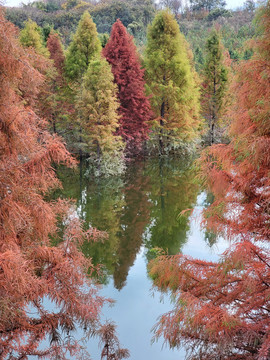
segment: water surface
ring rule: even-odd
[[[200,229],[200,216],[202,210],[209,202],[210,197],[200,188],[192,162],[172,159],[166,160],[150,160],[129,163],[125,176],[115,178],[91,179],[84,177],[84,165],[76,171],[63,169],[58,171],[59,176],[63,184],[63,189],[54,195],[76,199],[79,217],[84,220],[86,226],[92,226],[107,232],[109,237],[104,243],[84,244],[83,249],[84,254],[92,258],[95,264],[103,264],[103,276],[99,279],[104,285],[102,294],[117,301],[113,307],[104,307],[103,318],[113,320],[117,325],[117,330],[121,344],[130,350],[132,360],[177,360],[186,358],[184,349],[172,350],[167,347],[162,347],[162,340],[151,345],[152,336],[151,329],[161,314],[172,309],[172,305],[168,296],[163,296],[162,302],[158,291],[153,294],[151,280],[147,273],[147,263],[157,253],[156,248],[162,248],[167,254],[176,254],[180,252],[203,259],[215,260],[225,248],[227,244],[222,240],[217,241],[211,235]],[[91,341],[86,345],[94,360],[100,359],[100,353],[95,342]],[[182,216],[181,212],[186,209],[195,209],[190,216],[191,211],[186,212],[186,216]]]

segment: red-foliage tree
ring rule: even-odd
[[[47,192],[60,185],[51,164],[62,162],[72,166],[74,162],[58,137],[50,135],[46,129],[48,124],[34,110],[39,90],[44,78],[36,68],[45,70],[47,64],[41,56],[36,54],[34,50],[21,48],[17,38],[17,31],[13,25],[5,20],[0,9],[0,147],[0,359],[27,359],[29,354],[49,358],[65,359],[69,352],[71,357],[86,358],[85,354],[78,355],[81,349],[81,345],[70,336],[61,338],[61,334],[69,334],[75,327],[75,323],[82,326],[87,331],[93,331],[98,323],[100,309],[105,300],[97,294],[97,290],[85,273],[92,268],[91,261],[86,260],[78,249],[83,239],[95,237],[92,229],[84,233],[75,211],[71,209],[69,203],[62,201],[45,201],[44,197]],[[60,243],[57,220],[62,220],[66,226],[63,239]],[[51,238],[59,242],[59,246],[52,246]],[[42,349],[38,346],[43,340]]]
[[[151,116],[150,103],[145,94],[144,70],[142,69],[132,36],[128,34],[126,29],[119,19],[118,19],[112,28],[111,35],[109,40],[103,51],[104,56],[111,65],[114,76],[115,82],[118,86],[120,103],[119,114],[121,115],[119,128],[117,134],[122,136],[127,145],[126,150],[131,153],[138,153],[142,148],[143,141],[148,138],[149,126],[148,122]]]
[[[269,209],[270,199],[270,124],[269,120],[270,108],[270,6],[269,2],[261,13],[260,22],[262,34],[255,44],[257,50],[251,60],[240,64],[232,93],[237,94],[231,113],[232,122],[231,129],[232,142],[228,145],[216,145],[205,151],[202,157],[203,170],[215,195],[215,201],[206,212],[207,225],[232,239],[232,244],[217,263],[196,260],[180,255],[172,258],[164,257],[151,263],[151,272],[157,286],[170,289],[176,294],[176,305],[174,311],[162,317],[156,329],[158,335],[163,334],[171,346],[188,345],[193,352],[190,358],[211,359],[270,359],[270,256],[269,251],[270,229],[270,213]]]
[[[54,65],[60,74],[62,75],[63,71],[65,58],[62,46],[58,34],[54,32],[50,32],[47,42],[47,47],[50,53],[50,58],[54,61]]]

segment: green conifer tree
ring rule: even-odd
[[[69,79],[73,81],[80,81],[83,75],[87,69],[91,60],[98,54],[101,52],[101,46],[95,24],[92,19],[88,11],[85,11],[80,20],[75,34],[69,47],[67,51],[66,60],[66,73]]]
[[[49,53],[47,49],[43,43],[42,38],[41,31],[39,27],[36,22],[35,22],[30,19],[28,19],[25,23],[25,27],[21,30],[20,35],[20,42],[23,46],[28,47],[33,47],[36,51],[38,54],[43,55],[47,57],[49,57]]]
[[[71,91],[70,92],[74,102],[76,97],[80,95],[80,88],[83,76],[87,70],[91,60],[99,56],[101,51],[101,46],[95,24],[94,23],[89,13],[85,11],[80,20],[75,34],[74,35],[71,43],[67,51],[65,63],[65,73],[68,80],[70,80],[69,86]],[[74,152],[79,152],[80,158],[81,159],[86,149],[85,149],[83,140],[84,132],[81,122],[78,106],[77,107],[77,121],[75,122],[70,118],[67,120],[71,122],[67,126],[71,131],[71,139],[69,140],[73,145]]]
[[[175,148],[179,140],[184,141],[188,141],[194,138],[199,121],[199,91],[196,82],[196,74],[191,63],[191,58],[185,38],[180,32],[178,25],[172,14],[167,9],[158,13],[148,31],[145,63],[148,86],[152,95],[151,100],[156,119],[156,125],[159,142],[159,151],[161,155],[170,147]]]
[[[215,129],[224,111],[225,105],[225,97],[228,84],[228,68],[225,66],[222,46],[219,33],[214,29],[207,40],[206,47],[206,60],[204,70],[203,95],[202,108],[204,117],[208,120],[210,135],[210,144],[213,145],[215,138]]]
[[[114,82],[114,78],[110,66],[104,58],[100,58],[90,62],[88,69],[84,76],[77,100],[77,108],[82,129],[82,139],[88,153],[97,165],[95,170],[98,175],[108,175],[113,174],[123,169],[123,143],[120,136],[114,136],[115,132],[119,125],[118,123],[119,117],[118,113],[119,103],[117,99],[117,86]]]

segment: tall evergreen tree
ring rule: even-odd
[[[206,47],[206,61],[204,71],[203,94],[203,113],[209,124],[210,136],[210,143],[213,144],[215,139],[215,129],[224,111],[225,106],[225,98],[228,82],[228,69],[224,63],[221,40],[218,32],[214,29],[207,40]]]
[[[96,56],[100,56],[101,46],[95,25],[89,13],[85,11],[80,20],[75,34],[69,47],[66,54],[65,71],[67,77],[70,81],[70,99],[74,101],[79,92],[83,76],[87,70],[90,63]],[[70,141],[73,145],[73,151],[79,152],[81,158],[83,154],[83,143],[82,134],[83,130],[78,117],[77,122],[74,122],[73,119],[68,118],[68,128],[72,131],[69,131]]]
[[[145,62],[148,85],[152,95],[151,100],[153,109],[155,114],[157,131],[159,139],[159,151],[162,154],[167,146],[176,139],[189,140],[195,136],[199,121],[199,93],[196,81],[196,75],[191,63],[186,42],[183,35],[181,34],[177,23],[173,16],[167,9],[158,13],[148,31],[148,37]]]
[[[132,36],[128,34],[126,29],[119,19],[112,27],[110,39],[103,51],[103,53],[108,61],[112,66],[112,71],[114,76],[115,82],[118,86],[120,103],[119,114],[121,115],[119,128],[117,134],[122,136],[127,145],[127,151],[135,153],[141,150],[143,142],[148,136],[149,127],[148,122],[151,116],[150,107],[150,103],[145,93],[144,71],[141,66],[135,45],[134,45]]]
[[[119,105],[117,97],[117,87],[114,83],[114,78],[110,66],[104,58],[90,61],[88,69],[83,78],[81,89],[79,93],[77,104],[78,112],[82,129],[82,137],[87,148],[87,152],[94,153],[94,157],[97,161],[98,169],[99,173],[106,173],[106,167],[109,172],[119,169],[119,164],[114,164],[116,169],[108,168],[109,164],[104,164],[109,156],[111,158],[110,163],[117,158],[120,162],[120,168],[122,168],[121,163],[123,144],[121,137],[113,135],[118,127],[119,116],[117,112]]]
[[[30,19],[27,19],[29,20],[25,22],[25,27],[21,30],[20,35],[20,42],[23,46],[28,47],[33,47],[36,51],[38,54],[43,55],[47,57],[49,57],[49,53],[47,49],[44,45],[42,41],[41,31],[36,22],[35,22]]]
[[[83,75],[87,69],[91,60],[101,51],[101,45],[97,33],[96,26],[93,21],[88,11],[85,11],[80,20],[75,34],[69,47],[67,51],[66,60],[66,73],[68,78],[73,81],[80,81]]]

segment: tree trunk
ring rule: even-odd
[[[82,160],[82,151],[81,147],[82,139],[81,132],[82,134],[82,129],[80,126],[79,134],[80,132],[79,141],[80,146],[79,151],[79,157],[81,163]]]
[[[210,132],[210,144],[213,145],[214,141],[214,132],[217,115],[216,106],[216,84],[217,86],[216,79],[216,70],[214,67],[214,74],[213,91],[213,105],[211,121]]]
[[[159,156],[162,156],[164,152],[163,134],[164,121],[165,111],[165,100],[163,97],[160,112],[160,123],[159,140]],[[163,83],[165,86],[166,77],[165,73],[163,76]]]
[[[214,141],[214,132],[215,122],[215,118],[213,117],[211,122],[210,133],[210,144],[213,145]]]

